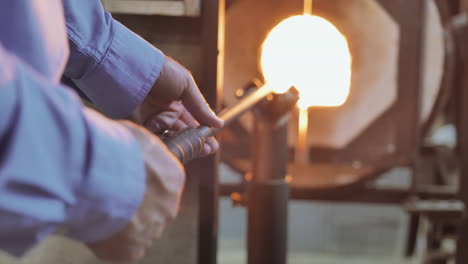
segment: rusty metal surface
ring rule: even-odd
[[[319,190],[312,192],[310,190],[292,186],[291,190],[291,194],[290,198],[294,200],[315,201],[326,201],[333,202],[356,203],[383,204],[394,204],[396,205],[405,203],[409,198],[414,197],[414,193],[409,188],[379,188],[360,185],[353,189],[348,188],[344,189],[338,189],[334,192]],[[436,186],[421,186],[416,191],[417,196],[421,199],[434,199],[453,200],[457,199],[457,191],[453,189]],[[220,188],[220,194],[223,196],[229,196],[234,193],[240,194],[246,192],[246,183],[242,184],[223,184]]]
[[[466,136],[468,133],[468,77],[468,23],[464,22],[457,25],[455,30],[457,41],[457,50],[459,58],[458,66],[460,67],[457,77],[458,84],[456,93],[457,97],[457,148],[461,164],[461,170],[459,186],[459,197],[467,206],[468,202],[468,137]],[[468,257],[468,218],[466,213],[459,224],[457,248],[456,261],[457,264],[467,263]]]
[[[202,0],[202,4],[201,39],[202,77],[199,83],[200,88],[208,103],[215,111],[219,110],[223,79],[224,38],[225,0]],[[196,173],[200,181],[199,207],[200,206],[198,221],[198,249],[197,262],[201,264],[213,264],[217,263],[218,238],[218,202],[219,196],[218,167],[219,159],[218,154],[210,156],[198,161],[193,166],[197,167]]]
[[[444,55],[443,76],[440,84],[441,86],[436,98],[434,104],[427,120],[425,120],[421,129],[423,137],[427,137],[436,124],[436,121],[441,118],[442,115],[446,114],[448,105],[450,104],[450,100],[454,95],[455,80],[456,66],[454,35],[451,20],[453,15],[450,10],[449,1],[443,1],[437,0],[435,2],[439,11],[440,17],[444,32],[444,39],[443,37],[445,54]]]

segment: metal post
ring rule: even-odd
[[[461,59],[459,63],[460,70],[458,76],[457,112],[457,148],[460,159],[460,167],[459,198],[466,206],[468,203],[468,137],[467,139],[468,128],[468,51],[467,47],[468,43],[468,25],[466,22],[459,25],[455,25],[455,30],[459,55]],[[459,223],[457,247],[456,258],[456,264],[462,264],[467,263],[468,259],[468,216],[464,215]]]
[[[254,177],[248,187],[248,264],[282,264],[286,263],[287,253],[287,228],[289,187],[285,180],[286,168],[286,150],[287,144],[286,140],[287,130],[286,124],[273,124],[266,122],[257,122],[255,134],[258,141],[255,145],[254,172]]]
[[[223,82],[223,75],[224,23],[224,15],[225,9],[224,0],[202,0],[202,13],[201,17],[202,27],[201,49],[202,55],[202,79],[200,83],[200,89],[204,95],[207,101],[213,109],[218,110],[219,108],[221,92],[221,86]],[[192,166],[196,166],[193,171],[197,172],[200,185],[199,204],[199,230],[198,239],[198,263],[203,264],[217,264],[218,222],[218,202],[219,196],[218,169],[219,155],[212,155],[198,161]]]
[[[268,107],[256,109],[256,116],[254,128],[253,152],[254,154],[252,178],[249,183],[247,191],[248,225],[247,245],[248,249],[248,264],[285,264],[287,259],[287,234],[289,187],[286,179],[288,155],[287,130],[289,111],[296,101],[292,100],[282,106],[283,95],[277,95],[268,103]]]

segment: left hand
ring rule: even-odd
[[[174,220],[179,210],[180,203],[185,180],[185,172],[183,167],[176,157],[172,155],[161,140],[156,136],[142,127],[127,121],[119,121],[118,123],[131,133],[140,146],[145,165],[146,179],[146,188],[143,199],[138,209],[123,229],[102,240],[87,243],[87,245],[97,257],[104,260],[117,261],[128,261],[140,259],[144,256],[148,248],[152,245],[154,241],[160,238],[165,227]]]
[[[175,61],[168,57],[166,57],[159,77],[146,97],[136,110],[135,113],[136,121],[144,126],[153,133],[160,134],[166,130],[173,132],[178,132],[190,127],[196,127],[200,124],[218,128],[223,126],[223,121],[217,117],[206,102],[189,71]],[[202,155],[208,155],[214,153],[219,149],[219,145],[215,138],[211,137],[206,141]]]

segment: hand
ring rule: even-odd
[[[177,159],[168,151],[164,144],[155,136],[145,129],[127,121],[123,121],[122,123],[136,138],[142,150],[144,156],[146,171],[146,191],[142,202],[139,208],[126,227],[106,240],[91,243],[87,245],[100,259],[115,261],[127,261],[140,259],[145,255],[145,251],[152,245],[153,241],[160,237],[165,226],[176,217],[178,210],[185,179],[184,169]]]
[[[141,124],[151,131],[156,134],[160,134],[166,130],[173,132],[177,132],[189,127],[196,127],[200,124],[218,128],[223,126],[223,121],[214,114],[200,92],[190,73],[182,66],[167,56],[161,73],[154,86],[135,112],[137,122]],[[212,137],[206,141],[202,155],[208,155],[217,151],[219,147],[218,142]]]

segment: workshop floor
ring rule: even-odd
[[[422,263],[416,259],[409,260],[405,260],[400,258],[386,257],[352,256],[354,257],[344,256],[335,256],[328,254],[321,254],[291,253],[288,259],[288,264],[357,264],[417,264]],[[221,253],[219,260],[219,264],[234,264],[245,263],[245,254],[241,251],[236,252],[234,251],[226,251]]]
[[[321,204],[299,203],[293,202],[290,207],[289,243],[289,253],[288,264],[417,264],[421,263],[417,257],[406,261],[403,257],[404,241],[407,219],[405,215],[399,208],[389,207],[359,206]],[[219,264],[231,264],[246,263],[245,240],[245,210],[241,208],[232,208],[229,200],[225,199],[220,204],[221,210],[219,256]]]
[[[420,258],[404,259],[403,255],[407,231],[408,216],[399,206],[310,202],[290,201],[288,236],[289,251],[288,264],[417,264],[421,263]],[[230,199],[224,198],[220,200],[219,245],[218,263],[223,264],[233,264],[246,263],[245,241],[246,231],[246,209],[241,207],[233,207]],[[407,184],[408,180],[403,171],[397,171],[396,176],[388,177],[382,182],[384,185]],[[223,166],[221,171],[222,181],[234,181],[236,177],[229,169]]]

